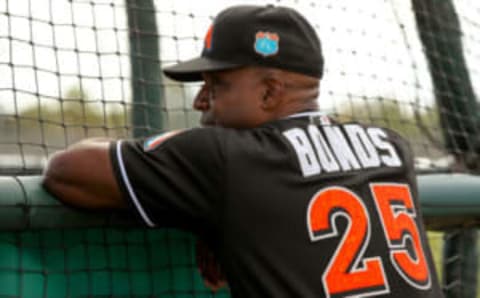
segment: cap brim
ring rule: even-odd
[[[166,76],[174,80],[186,82],[200,81],[203,80],[202,75],[203,72],[216,71],[225,70],[240,67],[241,65],[232,63],[215,60],[205,57],[201,57],[183,62],[177,64],[163,69]]]

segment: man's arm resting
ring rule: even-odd
[[[44,173],[44,177],[43,184],[45,188],[60,200],[66,204],[72,205],[76,207],[92,209],[113,209],[126,208],[126,203],[122,196],[117,182],[115,178],[109,153],[109,146],[110,140],[106,139],[87,139],[73,145],[66,150],[55,153],[51,158]]]

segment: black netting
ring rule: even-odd
[[[0,3],[0,130],[0,167],[3,174],[39,173],[49,155],[82,138],[98,136],[127,137],[147,135],[166,129],[197,126],[199,115],[191,109],[192,98],[198,89],[196,84],[179,84],[163,77],[159,68],[197,55],[201,51],[204,35],[214,15],[227,5],[237,4],[241,1],[214,1],[206,5],[192,1],[121,1],[5,0]],[[295,7],[314,24],[322,40],[326,61],[326,72],[321,84],[320,107],[340,120],[357,120],[391,127],[406,136],[410,141],[420,167],[436,170],[466,170],[453,165],[451,156],[455,155],[475,165],[478,147],[477,100],[479,73],[476,67],[479,62],[479,4],[474,1],[444,1],[442,5],[434,5],[435,1],[395,1],[371,0],[368,4],[361,1],[277,1],[273,3]]]
[[[68,230],[34,231],[18,233],[0,233],[0,285],[0,297],[32,298],[101,297],[230,297],[226,288],[215,294],[205,288],[204,283],[197,271],[191,269],[195,260],[194,239],[186,234],[166,230],[160,231],[137,229],[70,229]]]

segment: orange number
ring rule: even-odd
[[[431,283],[429,271],[419,233],[417,225],[414,219],[416,215],[410,191],[409,186],[405,184],[375,183],[370,185],[379,215],[382,221],[384,231],[390,250],[390,258],[396,269],[405,280],[411,285],[420,289],[429,289]],[[408,247],[412,248],[409,253]]]
[[[364,252],[368,245],[370,238],[370,220],[368,212],[361,199],[347,189],[338,187],[331,187],[321,191],[314,196],[309,204],[307,217],[309,234],[312,241],[317,241],[338,236],[336,221],[337,217],[345,217],[348,221],[348,227],[322,277],[323,284],[327,297],[342,297],[351,295],[356,297],[369,296],[376,294],[388,293],[389,291],[381,259],[377,257],[371,258],[363,258]]]

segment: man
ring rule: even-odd
[[[194,102],[194,108],[202,112],[202,128],[173,132],[140,141],[119,141],[87,140],[53,156],[45,173],[45,187],[66,203],[88,208],[132,208],[149,227],[175,227],[189,230],[206,239],[217,255],[225,272],[233,297],[422,297],[437,298],[441,296],[420,213],[411,154],[405,141],[389,130],[353,124],[336,125],[318,111],[317,98],[324,65],[320,42],[312,26],[298,12],[285,7],[235,6],[221,12],[208,32],[201,57],[165,69],[166,75],[176,80],[205,82]]]

